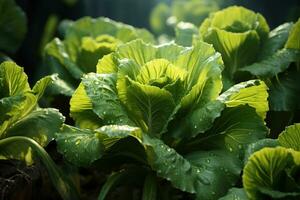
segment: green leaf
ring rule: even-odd
[[[300,108],[299,102],[300,90],[300,78],[299,80],[300,73],[291,71],[290,72],[282,74],[277,78],[273,78],[269,87],[269,98],[270,110],[275,111],[292,111],[298,108]]]
[[[144,184],[143,191],[143,193],[142,200],[156,200],[157,198],[157,192],[158,186],[156,181],[156,177],[151,173],[149,173],[146,177]]]
[[[1,0],[0,3],[1,12],[0,17],[0,50],[9,53],[15,53],[18,48],[23,40],[27,31],[27,22],[25,14],[20,7],[16,4],[14,0]]]
[[[197,151],[187,155],[186,157],[192,164],[197,166],[203,169],[202,176],[209,180],[210,184],[203,185],[201,190],[198,189],[198,191],[196,195],[198,200],[205,199],[215,199],[222,196],[226,193],[228,189],[235,185],[239,178],[242,169],[240,160],[234,155],[225,151],[213,150],[211,151]]]
[[[58,151],[63,154],[66,159],[72,163],[78,166],[87,166],[91,164],[103,156],[105,151],[121,139],[125,138],[130,136],[138,139],[141,138],[141,132],[139,128],[135,127],[114,125],[104,126],[96,130],[82,129],[66,125],[64,125],[61,131],[56,134],[56,139],[58,146]]]
[[[120,46],[119,47],[116,52],[117,52],[117,55],[118,59],[124,59],[122,58],[130,59],[134,60],[139,66],[142,66],[154,58],[155,58],[156,50],[156,49],[153,45],[147,44],[146,44],[141,40],[135,40]]]
[[[266,85],[263,81],[255,80],[251,80],[249,81],[243,82],[235,85],[226,91],[218,98],[221,102],[225,103],[227,107],[235,107],[241,105],[248,105],[256,109],[257,114],[261,116],[263,120],[266,116],[266,112],[269,110],[267,98],[268,98],[267,86]]]
[[[287,127],[286,128],[278,137],[278,141],[280,145],[287,148],[291,148],[297,151],[300,151],[300,124],[298,123]]]
[[[266,147],[275,147],[279,146],[278,140],[274,139],[267,138],[265,139],[258,140],[258,141],[248,145],[247,149],[245,151],[244,162],[244,166],[247,163],[251,155],[260,150]]]
[[[161,140],[156,139],[145,136],[143,140],[151,167],[156,171],[158,176],[162,177],[170,181],[174,187],[178,188],[183,191],[196,194],[199,199],[215,199],[226,191],[226,185],[229,188],[238,179],[241,168],[237,159],[222,151],[202,152],[195,152],[184,158],[173,149],[164,144]],[[225,180],[227,184],[220,184],[224,182]],[[225,155],[227,159],[223,159]],[[224,179],[224,177],[228,177],[228,179]]]
[[[226,195],[219,199],[220,200],[234,200],[232,199],[237,200],[248,200],[248,198],[243,188],[233,188],[231,189],[230,189]]]
[[[216,52],[212,46],[207,44],[203,42],[198,42],[193,48],[189,48],[180,55],[175,63],[175,66],[179,66],[184,68],[188,73],[186,81],[186,87],[187,95],[183,97],[181,104],[182,104],[182,109],[186,109],[192,107],[192,105],[196,106],[200,106],[210,101],[215,100],[221,91],[222,88],[221,73],[223,67],[223,63],[220,54]]]
[[[299,37],[300,33],[300,18],[294,25],[291,30],[289,34],[288,40],[287,41],[285,45],[285,48],[296,49],[300,49],[300,41]]]
[[[38,81],[36,83],[32,89],[33,93],[37,96],[37,99],[40,99],[43,95],[48,86],[52,84],[55,81],[53,80],[57,80],[57,74],[53,75],[52,75],[44,77]]]
[[[65,158],[72,163],[78,166],[88,166],[94,161],[98,159],[103,155],[105,148],[101,141],[98,137],[96,132],[86,129],[80,129],[66,125],[64,125],[61,131],[56,134],[57,147],[59,152],[64,155]]]
[[[42,146],[46,146],[50,141],[54,139],[54,135],[61,127],[64,121],[64,117],[58,110],[51,108],[45,109],[38,109],[33,111],[27,115],[23,118],[14,123],[7,131],[7,137],[14,136],[25,136],[33,139],[37,142]],[[19,148],[16,150],[20,150]]]
[[[278,50],[283,48],[288,38],[289,34],[290,31],[293,25],[293,23],[285,23],[281,25],[272,30],[269,34],[267,40],[263,43],[260,54],[258,56],[258,60],[261,61],[274,54]]]
[[[93,106],[90,98],[87,96],[83,83],[80,83],[80,84],[72,96],[70,102],[70,114],[71,116],[75,121],[76,126],[83,128],[95,129],[101,126],[101,120],[93,111]]]
[[[244,67],[239,69],[239,71],[249,72],[251,74],[260,78],[268,78],[273,77],[286,70],[292,62],[295,62],[300,60],[300,50],[290,49],[282,49],[260,61]]]
[[[300,158],[300,152],[295,151],[291,149],[287,149],[282,147],[278,147],[274,148],[265,148],[253,154],[250,158],[244,169],[243,179],[243,183],[245,190],[247,194],[250,199],[255,199],[278,198],[295,199],[299,198],[300,194],[300,188],[296,181],[297,181],[297,170],[299,174]]]
[[[113,53],[103,56],[101,59],[100,58],[96,66],[96,72],[100,74],[102,73],[107,74],[113,73],[117,72],[117,62],[115,58]]]
[[[0,69],[0,98],[10,96],[20,95],[31,91],[28,81],[27,75],[25,74],[23,68],[20,67],[15,63],[11,61],[6,61],[2,63],[1,62]]]
[[[192,111],[183,118],[180,122],[176,124],[176,127],[174,127],[174,131],[171,135],[180,138],[189,138],[189,139],[196,136],[201,133],[203,133],[207,130],[211,128],[215,119],[221,115],[221,111],[223,110],[225,106],[222,102],[215,100],[217,101],[212,101]]]
[[[139,120],[140,127],[143,128],[146,124],[145,131],[151,135],[159,135],[163,129],[169,118],[172,114],[175,107],[175,103],[172,97],[171,93],[163,89],[161,89],[155,86],[143,85],[139,83],[134,81],[130,81],[130,83],[127,89],[127,101],[125,105],[129,107],[129,111],[135,118]]]
[[[177,24],[175,30],[176,37],[175,38],[176,43],[183,46],[192,46],[192,44],[194,36],[197,36],[198,32],[196,26],[190,23],[182,22],[181,22]]]
[[[128,117],[125,108],[121,104],[120,100],[118,99],[118,95],[116,87],[116,74],[100,74],[90,73],[83,78],[82,82],[85,88],[85,90],[93,105],[93,111],[97,114],[99,118],[101,118],[104,124],[125,124],[129,125],[133,123],[131,121]]]
[[[0,140],[0,153],[1,155],[3,151],[7,151],[6,153],[10,154],[10,150],[13,149],[10,147],[14,146],[16,150],[17,149],[19,148],[18,144],[25,145],[31,149],[33,149],[37,156],[42,162],[48,173],[48,175],[53,185],[64,200],[75,200],[79,199],[79,195],[77,190],[74,185],[65,174],[63,174],[61,170],[57,167],[51,158],[43,148],[36,142],[30,138],[21,136],[13,136],[15,137],[11,137]]]
[[[73,86],[64,80],[63,80],[57,76],[52,76],[53,80],[52,79],[52,84],[49,85],[46,90],[46,96],[58,95],[59,94],[67,96],[72,96],[75,90],[75,88],[73,88]]]
[[[264,138],[267,134],[268,130],[260,116],[257,115],[254,109],[248,106],[238,106],[224,109],[220,117],[216,119],[213,126],[209,131],[197,138],[192,140],[187,146],[201,147],[203,149],[210,149],[214,148],[221,149],[226,149],[243,157],[244,151],[248,144],[252,143]]]
[[[260,46],[267,37],[269,32],[269,28],[263,16],[245,8],[236,6],[232,6],[213,14],[203,22],[200,28],[200,34],[205,42],[211,43],[217,51],[221,53],[226,67],[224,73],[227,77],[232,80],[235,74],[238,69],[255,61]]]
[[[216,29],[212,29],[206,37],[204,41],[213,44],[215,49],[222,54],[222,57],[224,61],[225,67],[224,73],[232,79],[238,69],[242,67],[255,61],[256,56],[258,51],[259,51],[260,41],[259,37],[255,31],[250,31],[243,33],[234,33]]]
[[[75,59],[76,54],[75,52],[71,52],[71,50],[67,48],[66,44],[64,42],[57,38],[56,38],[46,45],[45,50],[45,55],[49,57],[58,61],[58,65],[53,63],[54,62],[49,62],[50,68],[50,73],[57,73],[66,81],[71,83],[72,78],[79,79],[80,79],[83,74],[83,72],[76,63],[76,57]]]

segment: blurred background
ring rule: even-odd
[[[16,3],[26,12],[28,30],[25,39],[15,55],[10,55],[19,65],[24,67],[27,74],[33,74],[39,67],[42,55],[42,51],[46,43],[50,41],[53,37],[57,36],[57,29],[59,22],[63,19],[77,19],[83,16],[93,16],[91,17],[105,16],[134,26],[147,28],[158,36],[163,31],[173,35],[172,30],[168,30],[167,24],[171,24],[181,20],[191,22],[198,26],[210,11],[214,11],[234,4],[243,6],[263,14],[267,20],[271,28],[273,28],[287,21],[296,21],[300,16],[300,0],[250,0],[178,0],[16,0]]]

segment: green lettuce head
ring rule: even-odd
[[[116,47],[123,43],[125,43],[134,39],[140,38],[148,42],[154,42],[152,35],[147,31],[143,29],[140,29],[105,18],[101,18],[93,19],[89,17],[85,17],[76,21],[63,21],[60,27],[64,40],[56,38],[47,45],[45,49],[46,63],[50,73],[57,73],[68,83],[75,87],[76,87],[80,79],[84,73],[92,72],[96,72],[96,65],[99,59],[108,54],[115,51]]]
[[[150,134],[161,134],[170,120],[177,111],[185,113],[194,107],[216,99],[222,88],[221,73],[223,67],[221,57],[221,55],[215,52],[212,46],[202,42],[192,48],[186,48],[172,43],[159,46],[155,46],[145,43],[140,40],[136,40],[120,46],[115,52],[105,56],[97,63],[97,74],[89,74],[83,78],[82,83],[76,91],[71,100],[71,113],[73,117],[77,116],[81,117],[82,115],[77,113],[77,108],[84,109],[81,105],[77,107],[76,101],[82,103],[83,85],[88,96],[94,92],[100,95],[105,94],[105,91],[110,92],[107,88],[99,88],[92,91],[89,85],[93,85],[93,79],[101,85],[106,84],[113,88],[115,98],[117,102],[111,102],[102,97],[103,105],[99,106],[102,111],[98,114],[104,123],[115,124],[123,124],[134,123]],[[118,109],[110,110],[105,111],[115,105],[119,104]],[[124,120],[123,116],[127,116],[125,117],[131,120]]]
[[[58,151],[62,153],[67,160],[79,166],[87,166],[99,159],[105,154],[110,157],[110,151],[139,160],[138,168],[146,173],[153,174],[154,170],[158,177],[168,180],[173,187],[196,195],[198,199],[216,199],[226,194],[227,190],[235,184],[240,175],[241,169],[241,162],[239,158],[243,157],[244,149],[248,144],[266,136],[267,130],[264,124],[263,119],[268,109],[266,85],[262,81],[254,80],[236,85],[229,90],[220,95],[222,88],[222,80],[221,75],[223,67],[221,56],[212,46],[201,41],[192,47],[184,47],[171,43],[157,46],[145,43],[141,40],[135,40],[117,47],[116,51],[103,57],[97,64],[97,73],[89,73],[84,76],[81,83],[72,96],[70,103],[71,115],[75,121],[77,128],[65,125],[57,136]],[[105,188],[110,186],[104,186],[100,195],[106,196]],[[154,177],[154,184],[159,180]]]
[[[264,41],[268,38],[269,27],[264,17],[260,14],[242,7],[232,6],[212,14],[204,21],[200,27],[200,36],[205,41],[212,44],[216,50],[222,54],[225,66],[224,75],[231,80],[234,79],[235,74],[238,69],[254,62]]]

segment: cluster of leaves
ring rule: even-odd
[[[136,28],[104,18],[94,19],[87,17],[74,21],[63,21],[59,29],[63,39],[54,38],[45,48],[44,59],[50,74],[58,72],[60,79],[55,75],[45,76],[31,88],[22,69],[13,62],[3,62],[0,66],[0,159],[19,159],[31,164],[35,161],[32,157],[32,152],[36,152],[45,164],[52,180],[63,199],[78,199],[77,192],[72,183],[56,166],[43,148],[52,140],[56,141],[58,150],[66,161],[77,167],[109,168],[110,173],[101,190],[97,199],[105,199],[114,188],[131,185],[139,190],[137,199],[199,199],[204,200],[223,199],[298,199],[300,195],[299,171],[300,167],[300,124],[289,126],[279,135],[278,139],[266,139],[270,135],[265,120],[273,120],[268,108],[273,112],[284,111],[295,113],[299,110],[299,98],[300,22],[283,24],[271,32],[263,16],[247,9],[234,6],[214,13],[209,16],[207,11],[197,13],[191,18],[199,20],[196,24],[178,23],[176,41],[157,45],[154,38],[147,30]],[[38,102],[49,85],[54,85],[59,93],[70,96],[70,114],[76,125],[64,124],[64,117],[55,108],[40,108]],[[175,8],[184,5],[181,1],[174,1],[174,14],[178,20],[189,20],[189,16]],[[202,22],[198,32],[194,30]],[[191,1],[192,6],[199,1]]]

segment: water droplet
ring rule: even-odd
[[[240,143],[238,146],[239,149],[242,149],[242,145]]]
[[[195,124],[194,129],[197,129],[197,125],[196,126]]]
[[[229,151],[232,152],[233,151],[232,147],[229,147]]]
[[[202,171],[199,169],[197,169],[196,172],[199,173]]]
[[[171,152],[171,149],[169,148],[166,150],[169,152]]]
[[[209,163],[210,163],[210,159],[207,159],[206,162]]]
[[[78,140],[74,143],[77,145],[79,145],[81,141],[79,140]]]
[[[215,195],[217,193],[213,191],[212,190],[212,195]]]

